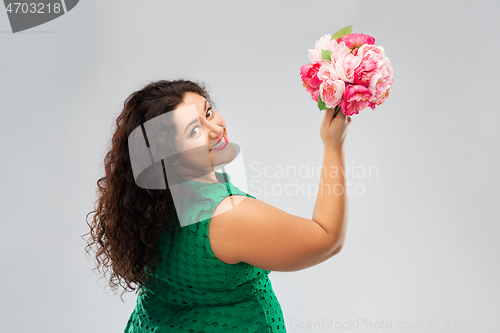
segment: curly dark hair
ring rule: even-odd
[[[86,219],[91,231],[83,236],[90,235],[85,248],[87,255],[95,247],[96,270],[102,273],[105,278],[109,271],[109,285],[115,294],[119,286],[123,288],[122,297],[125,292],[146,288],[152,271],[157,267],[159,258],[154,254],[162,231],[170,233],[172,249],[174,236],[180,228],[179,220],[168,184],[164,190],[152,190],[139,187],[135,182],[129,154],[128,139],[131,132],[145,122],[167,112],[172,111],[183,102],[186,92],[192,92],[200,95],[213,105],[205,85],[186,80],[177,79],[172,81],[162,80],[150,83],[126,98],[123,109],[116,120],[116,129],[112,136],[109,149],[105,156],[104,163],[105,176],[96,181],[98,198],[94,205],[94,210],[88,213]],[[95,213],[92,221],[88,223],[88,215]],[[173,123],[170,130],[176,133],[176,127]]]

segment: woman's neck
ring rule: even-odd
[[[212,172],[208,174],[201,177],[189,179],[192,180],[205,183],[219,183],[219,181],[216,176],[215,172]]]

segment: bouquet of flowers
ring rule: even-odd
[[[341,109],[344,114],[351,116],[368,107],[372,109],[384,102],[388,96],[393,80],[393,70],[390,64],[390,60],[386,57],[383,47],[374,45],[375,41],[373,37],[364,34],[352,33],[352,25],[341,29],[333,35],[327,34],[320,38],[315,44],[315,48],[309,50],[309,59],[311,63],[303,65],[300,70],[303,85],[310,94],[313,100],[317,102],[320,110],[324,110],[335,107],[334,118]]]

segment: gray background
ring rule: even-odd
[[[498,222],[499,117],[498,102],[500,7],[498,1],[248,1],[185,1],[81,1],[71,12],[41,26],[12,35],[6,13],[0,14],[1,45],[0,80],[2,181],[1,192],[1,332],[122,332],[133,308],[136,296],[128,293],[124,303],[107,289],[84,252],[81,236],[88,231],[84,216],[94,208],[96,181],[102,174],[102,162],[115,120],[126,97],[152,80],[182,77],[206,82],[227,124],[229,136],[242,147],[250,183],[295,184],[295,177],[260,177],[258,170],[322,164],[322,146],[318,128],[323,116],[300,83],[299,67],[308,62],[307,51],[319,37],[353,23],[354,32],[370,34],[384,47],[394,69],[394,84],[387,102],[375,110],[367,109],[354,117],[346,149],[346,164],[358,168],[375,166],[379,173],[365,178],[348,176],[352,183],[363,187],[364,195],[350,195],[349,226],[346,245],[339,255],[317,266],[297,272],[271,272],[270,277],[283,310],[288,332],[363,331],[368,327],[348,324],[372,321],[371,331],[381,331],[380,325],[403,323],[409,332],[426,331],[431,320],[443,332],[493,332],[492,323],[500,309]],[[300,193],[277,196],[259,191],[259,186],[248,186],[249,193],[289,213],[310,218],[316,197]],[[300,184],[318,184],[318,176],[300,177]],[[299,328],[318,321],[317,329]],[[415,322],[422,322],[422,328],[408,328]]]

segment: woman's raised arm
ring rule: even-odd
[[[244,262],[263,269],[275,271],[298,271],[316,265],[332,257],[341,250],[346,237],[348,214],[348,198],[345,180],[344,142],[348,135],[351,119],[340,112],[332,120],[333,110],[327,109],[319,131],[324,144],[324,156],[318,193],[312,219],[308,219],[289,214],[258,199],[237,195],[225,198],[217,207],[210,221],[209,234],[212,250],[220,260],[229,264]],[[333,167],[341,172],[331,172]]]

